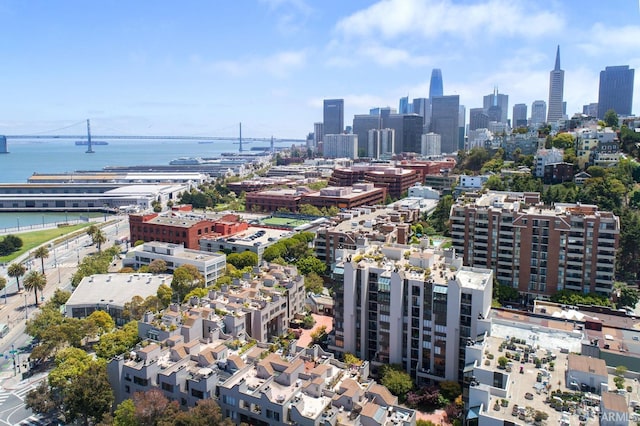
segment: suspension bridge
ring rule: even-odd
[[[270,142],[273,149],[273,143],[306,143],[304,139],[266,137],[242,137],[242,123],[239,123],[239,137],[235,138],[228,136],[217,136],[195,135],[190,136],[172,135],[95,135],[91,134],[90,120],[86,120],[87,128],[87,134],[64,135],[54,134],[34,134],[0,135],[0,153],[8,153],[8,140],[60,140],[81,140],[86,141],[87,149],[86,153],[94,153],[92,146],[92,140],[102,139],[119,140],[153,140],[198,141],[215,143],[217,141],[225,141],[236,140],[235,144],[239,145],[239,151],[243,152],[243,144],[247,144],[255,142]]]

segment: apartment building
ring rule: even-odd
[[[176,268],[187,264],[195,266],[205,279],[205,285],[208,286],[214,285],[218,278],[222,277],[226,271],[226,255],[223,253],[208,253],[197,250],[185,249],[183,245],[155,241],[148,242],[133,248],[127,253],[127,257],[123,261],[123,266],[129,266],[137,270],[142,266],[148,265],[155,260],[161,260],[165,262],[167,266],[167,271],[173,272]]]
[[[343,252],[369,246],[372,242],[407,244],[410,237],[410,225],[418,219],[418,213],[414,210],[395,210],[384,207],[362,207],[340,213],[333,223],[318,228],[314,242],[315,253],[317,258],[327,263],[330,268],[343,257]]]
[[[462,380],[464,365],[464,350],[467,340],[478,335],[476,318],[486,318],[491,307],[493,272],[488,269],[463,267],[461,259],[457,258],[453,250],[438,250],[413,246],[388,244],[371,246],[355,252],[343,262],[337,264],[333,272],[338,281],[345,283],[335,290],[335,331],[329,349],[341,354],[350,353],[369,361],[374,373],[382,365],[399,364],[420,384],[451,380]]]
[[[267,426],[282,425],[319,426],[332,425],[359,425],[410,426],[416,423],[416,411],[396,405],[398,400],[387,389],[368,378],[368,363],[358,368],[352,368],[333,359],[333,355],[323,352],[317,346],[285,357],[272,353],[260,361],[246,367],[218,386],[219,402],[223,415],[235,422]]]
[[[593,205],[569,204],[542,205],[539,193],[515,193],[491,191],[477,199],[468,201],[460,201],[452,206],[450,215],[453,246],[461,256],[465,265],[492,269],[499,283],[517,288],[527,299],[545,298],[563,289],[581,292],[594,292],[607,295],[611,293],[613,286],[615,265],[615,253],[618,246],[620,227],[619,218],[610,212],[600,211]]]

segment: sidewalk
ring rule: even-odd
[[[0,373],[0,386],[7,391],[11,391],[24,388],[25,387],[33,384],[38,383],[48,377],[48,373],[39,373],[35,374],[27,379],[22,380],[22,374],[18,373],[14,376],[12,371],[8,372]]]

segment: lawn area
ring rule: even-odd
[[[270,217],[272,218],[267,218],[260,220],[264,225],[281,226],[294,228],[295,227],[309,223],[309,220],[304,220],[288,218],[278,217]]]
[[[30,232],[13,234],[22,239],[23,245],[21,249],[7,256],[0,257],[0,263],[8,263],[23,254],[37,247],[46,242],[60,238],[75,232],[91,225],[91,222],[79,224]]]

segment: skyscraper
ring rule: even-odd
[[[399,113],[402,114],[408,114],[413,112],[412,109],[413,105],[409,103],[409,97],[407,96],[405,97],[400,98],[399,105]]]
[[[609,66],[600,72],[599,93],[597,116],[598,119],[603,119],[605,114],[608,110],[612,109],[619,115],[631,115],[634,83],[634,69],[629,69],[629,66]]]
[[[469,130],[472,131],[477,129],[488,128],[489,118],[487,114],[484,110],[484,108],[470,108],[470,115]]]
[[[514,128],[521,127],[527,127],[527,104],[515,104],[513,107],[512,123]]]
[[[466,107],[463,105],[459,105],[458,124],[458,150],[464,150],[464,145],[466,125]]]
[[[586,115],[593,117],[597,117],[598,103],[591,103],[589,104],[583,105],[583,114]]]
[[[487,95],[483,97],[483,106],[485,111],[489,116],[491,121],[495,121],[503,123],[507,123],[508,115],[508,95],[503,94],[499,94],[497,88],[495,88],[494,93]]]
[[[432,99],[432,110],[431,131],[441,135],[441,149],[443,153],[454,153],[458,151],[459,133],[459,95],[451,96],[437,96]]]
[[[531,126],[537,127],[546,122],[546,105],[545,101],[541,100],[537,100],[532,103],[531,112]]]
[[[443,96],[443,83],[442,74],[441,70],[436,68],[432,70],[431,79],[430,78],[429,99],[432,101],[434,97]]]
[[[550,72],[549,95],[547,121],[550,122],[555,122],[563,118],[563,98],[564,76],[564,71],[560,67],[560,55],[559,46],[558,44],[554,69]]]
[[[331,134],[341,134],[344,130],[344,99],[325,99],[324,102],[323,115],[324,135]]]

